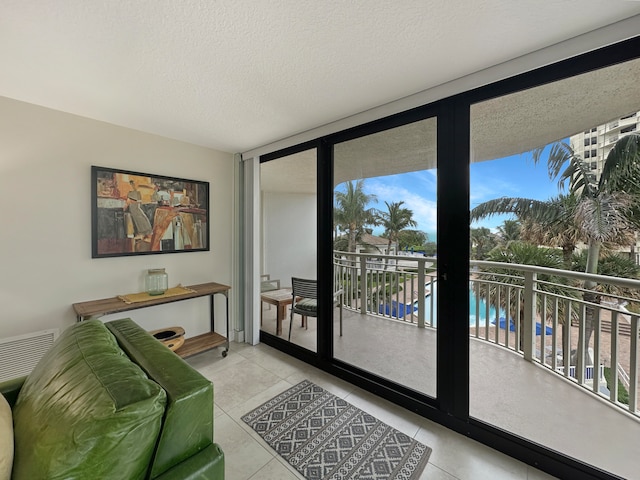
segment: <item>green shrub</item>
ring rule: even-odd
[[[625,308],[630,312],[638,314],[640,314],[640,304],[639,304],[635,302],[631,302],[627,304]]]
[[[618,382],[618,402],[623,403],[621,404],[629,405],[629,396],[628,392],[626,388],[622,383]],[[612,372],[610,367],[604,367],[604,375],[607,383],[607,387],[611,391],[613,388],[613,377]]]

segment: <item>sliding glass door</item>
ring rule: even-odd
[[[432,397],[436,397],[437,339],[436,218],[437,214],[436,117],[365,135],[335,144],[333,155],[334,186],[333,197],[333,289],[336,307],[333,311],[333,348],[334,358],[366,372]]]
[[[620,277],[639,277],[635,256],[637,215],[630,206],[638,203],[635,177],[637,170],[637,131],[640,120],[640,60],[635,60],[471,105],[471,217],[471,251],[470,294],[473,306],[470,316],[470,417],[625,478],[637,477],[640,427],[635,406],[629,401],[638,397],[638,384],[628,380],[638,378],[637,345],[637,321],[633,312],[640,282],[624,280]],[[626,174],[616,180],[613,168],[625,169]],[[599,267],[610,279],[593,275]]]
[[[315,318],[308,317],[303,320],[298,314],[292,319],[291,315],[292,293],[292,276],[316,280],[317,248],[317,184],[316,149],[310,149],[262,163],[260,167],[261,203],[261,243],[262,248],[260,278],[260,318],[261,330],[282,339],[312,351],[317,351],[317,323]]]
[[[640,61],[627,52],[640,51],[640,40],[635,39],[421,107],[310,141],[306,144],[270,154],[262,166],[261,275],[267,289],[284,291],[281,304],[261,294],[263,340],[360,386],[526,462],[565,478],[637,477],[640,429],[640,341],[640,276],[637,265],[638,162],[640,117]],[[291,278],[296,275],[318,280],[317,318],[289,314]],[[620,154],[636,156],[620,168],[607,167],[612,150],[634,138]],[[630,173],[617,179],[607,180],[616,170]]]

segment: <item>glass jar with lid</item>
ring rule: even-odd
[[[148,269],[145,279],[145,286],[146,292],[150,295],[155,296],[164,294],[168,287],[168,276],[164,268],[158,268],[154,269]]]

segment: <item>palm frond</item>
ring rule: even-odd
[[[564,142],[558,141],[548,146],[544,146],[536,148],[531,152],[533,161],[536,164],[540,162],[548,147],[547,163],[549,178],[553,179],[557,178],[566,163],[577,157],[570,145]]]
[[[632,225],[629,219],[629,210],[633,204],[631,196],[624,193],[601,193],[596,197],[586,197],[581,200],[576,209],[576,220],[580,223],[587,238],[600,242],[608,242],[627,246],[633,240]]]
[[[571,192],[582,192],[583,195],[592,196],[597,195],[598,191],[597,185],[595,182],[595,177],[591,172],[590,164],[585,162],[577,156],[573,156],[566,168],[562,172],[558,180],[558,184],[562,189],[568,182],[568,190]]]
[[[556,217],[560,213],[549,202],[525,198],[502,197],[484,202],[472,209],[471,214],[471,221],[478,220],[500,214],[513,214],[522,220],[530,218],[550,220]]]
[[[600,190],[611,192],[616,191],[623,191],[629,193],[640,194],[640,134],[631,134],[618,140],[608,155],[601,176],[599,186]]]

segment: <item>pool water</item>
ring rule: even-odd
[[[426,296],[425,301],[425,322],[429,325],[431,318],[431,303],[433,300],[433,311],[435,316],[437,309],[437,283],[434,282],[431,294]],[[469,293],[469,326],[476,326],[476,297],[474,292],[470,288]],[[484,326],[486,322],[486,302],[480,298],[479,301],[479,317],[478,322],[480,326]],[[494,321],[496,317],[496,308],[490,305],[489,312],[490,321]],[[504,311],[500,310],[500,317],[505,317]],[[414,308],[417,309],[418,302],[414,302]],[[436,319],[434,319],[433,326],[437,325]]]

